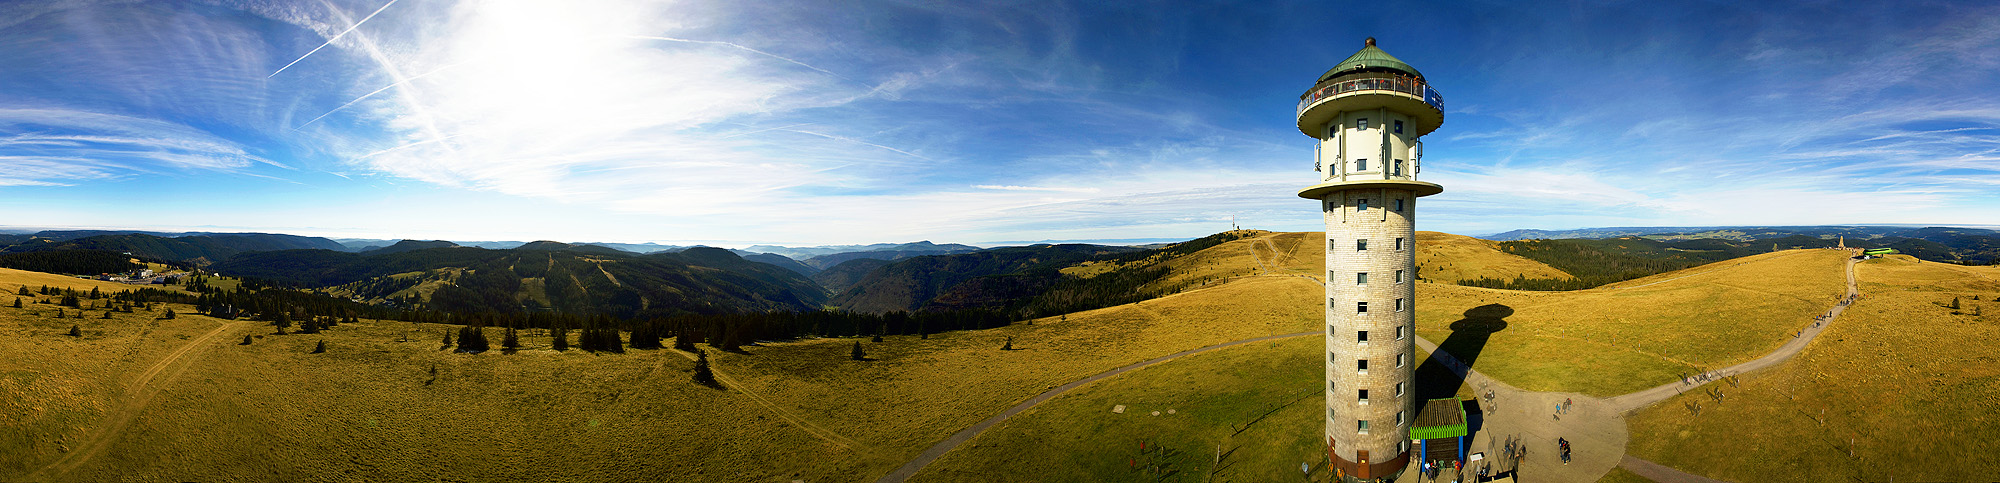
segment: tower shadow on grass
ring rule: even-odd
[[[1441,351],[1448,353],[1469,368],[1474,364],[1493,333],[1506,329],[1508,324],[1504,319],[1515,312],[1511,307],[1500,304],[1489,304],[1467,309],[1463,318],[1450,324],[1451,334],[1438,345]],[[1433,399],[1454,397],[1466,379],[1464,373],[1452,370],[1435,355],[1421,363],[1416,370],[1416,393],[1420,401]]]

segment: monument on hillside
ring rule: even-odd
[[[1416,69],[1379,49],[1370,37],[1363,48],[1325,73],[1302,97],[1296,112],[1299,131],[1316,139],[1315,160],[1320,182],[1299,192],[1298,196],[1319,201],[1326,223],[1326,416],[1324,430],[1330,462],[1349,482],[1394,480],[1410,463],[1410,426],[1416,416],[1414,323],[1415,249],[1414,224],[1417,198],[1442,192],[1442,186],[1417,180],[1422,154],[1421,136],[1437,130],[1443,121],[1442,98]]]

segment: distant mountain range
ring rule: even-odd
[[[1498,241],[1573,239],[1603,239],[1632,237],[1660,241],[1719,240],[1746,247],[1768,242],[1784,248],[1811,246],[1834,246],[1843,236],[1848,247],[1874,248],[1887,247],[1926,260],[1982,265],[1993,264],[2000,260],[2000,231],[1980,228],[1901,226],[1835,226],[1644,227],[1617,227],[1568,230],[1514,230],[1481,237]]]

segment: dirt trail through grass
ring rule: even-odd
[[[1186,356],[1249,343],[1321,334],[1317,331],[1274,335],[1241,340],[1184,351],[1147,360],[1101,373],[1048,390],[1028,400],[1011,407],[996,415],[957,432],[927,449],[912,460],[879,479],[875,483],[901,483],[958,446],[970,440],[986,430],[1013,416],[1064,393],[1116,375]]]
[[[182,346],[145,369],[126,386],[126,397],[111,407],[106,413],[106,417],[73,451],[26,477],[30,481],[41,481],[59,478],[105,452],[123,430],[133,422],[151,399],[191,365],[201,352],[211,348],[220,336],[248,323],[241,321],[232,321],[223,324]]]
[[[867,451],[871,449],[851,439],[809,421],[798,415],[788,411],[755,393],[711,365],[711,372],[719,383],[749,398],[778,416],[817,438],[837,447]],[[675,348],[674,352],[695,361],[698,356]]]

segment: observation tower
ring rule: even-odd
[[[1315,139],[1315,166],[1320,182],[1298,192],[1298,196],[1319,201],[1326,223],[1326,416],[1324,429],[1330,461],[1348,482],[1392,480],[1410,465],[1410,428],[1419,407],[1415,392],[1414,297],[1414,224],[1417,198],[1441,193],[1441,185],[1419,181],[1422,152],[1420,137],[1438,129],[1443,122],[1442,98],[1415,68],[1379,49],[1371,36],[1363,48],[1328,71],[1300,98],[1296,123],[1302,133]]]

